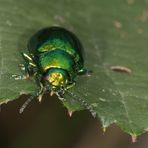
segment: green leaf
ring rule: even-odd
[[[147,51],[148,45],[147,41],[148,35],[147,20],[148,13],[147,9],[148,3],[147,1],[113,0],[109,1],[93,0],[75,0],[71,1],[67,0],[59,0],[55,2],[54,0],[27,0],[23,1],[19,0],[1,0],[0,5],[0,86],[0,96],[1,102],[8,100],[14,100],[20,96],[18,95],[32,93],[38,90],[38,87],[33,78],[29,80],[24,80],[16,81],[10,77],[14,74],[21,74],[21,71],[18,65],[23,62],[20,52],[26,49],[27,42],[31,35],[40,29],[49,26],[57,25],[65,27],[75,33],[80,39],[84,45],[86,58],[85,65],[87,68],[93,71],[92,76],[82,76],[77,78],[75,87],[68,91],[63,102],[70,111],[85,109],[89,109],[94,115],[95,112],[100,119],[104,128],[108,127],[112,123],[116,123],[126,132],[134,136],[142,133],[148,129],[148,120],[147,116],[148,100],[148,73],[147,62],[148,64]],[[130,75],[125,69],[118,73],[110,69],[113,66],[120,66],[120,68],[128,67],[131,71]]]

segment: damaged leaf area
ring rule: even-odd
[[[81,41],[84,47],[85,55],[85,67],[93,72],[90,76],[83,76],[77,77],[75,86],[65,93],[63,103],[68,109],[71,117],[73,111],[77,110],[88,109],[95,118],[96,116],[101,120],[104,131],[110,124],[115,123],[119,126],[126,132],[132,135],[133,141],[136,141],[136,137],[144,132],[148,130],[148,109],[148,70],[147,66],[148,60],[147,56],[148,48],[148,29],[147,25],[148,21],[147,12],[148,1],[132,1],[134,2],[113,0],[111,2],[98,0],[92,0],[58,1],[55,5],[53,0],[46,0],[42,1],[38,0],[27,1],[13,0],[1,0],[0,5],[0,87],[0,100],[1,104],[7,101],[15,100],[22,94],[32,94],[38,90],[35,80],[32,78],[28,80],[14,80],[11,76],[14,74],[21,74],[21,71],[18,65],[23,62],[20,52],[25,51],[28,40],[35,32],[45,27],[57,25],[65,28],[75,33]],[[85,8],[83,12],[81,8]]]

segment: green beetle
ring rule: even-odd
[[[63,96],[64,92],[75,84],[75,80],[76,76],[84,74],[88,71],[84,69],[83,48],[78,38],[71,32],[63,28],[59,27],[50,27],[41,30],[34,34],[31,38],[28,43],[28,48],[29,54],[23,53],[22,54],[25,61],[25,64],[21,64],[22,70],[24,70],[26,74],[23,76],[14,75],[12,76],[16,79],[26,79],[31,76],[35,76],[36,81],[38,85],[39,83],[40,89],[37,94],[38,98],[41,99],[43,94],[46,90],[50,90],[51,94],[57,94],[59,98],[63,98]]]

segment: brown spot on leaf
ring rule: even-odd
[[[145,31],[141,28],[138,28],[137,31],[137,33],[141,34]]]
[[[148,10],[143,10],[142,15],[141,14],[140,19],[142,22],[146,22],[148,19]]]
[[[113,26],[114,24],[115,28],[120,29],[122,28],[122,25],[120,21],[116,20],[113,22]]]
[[[114,66],[112,66],[110,67],[112,71],[123,73],[131,74],[132,72],[133,71],[129,68],[124,66],[118,65]]]
[[[127,0],[127,3],[130,5],[134,4],[135,0]]]

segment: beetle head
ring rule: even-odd
[[[66,86],[68,82],[68,76],[66,71],[62,69],[58,68],[52,68],[50,69],[49,69],[46,75],[45,79],[49,82],[53,89],[54,88],[66,87]]]

